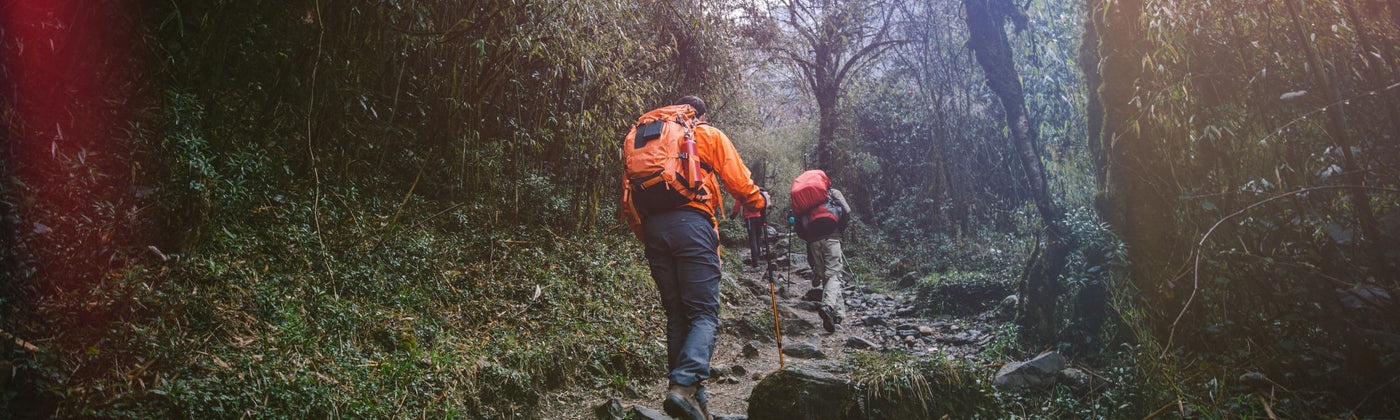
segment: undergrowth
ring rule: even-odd
[[[209,245],[164,261],[145,261],[105,274],[97,287],[44,296],[17,323],[27,331],[49,331],[57,336],[38,337],[39,351],[9,350],[19,373],[3,402],[18,415],[73,417],[386,417],[417,412],[433,417],[495,418],[528,416],[544,393],[571,384],[590,387],[625,387],[630,377],[655,375],[663,366],[663,346],[653,327],[661,324],[655,293],[633,240],[614,231],[564,235],[543,224],[526,226],[500,218],[500,209],[479,201],[430,218],[447,203],[412,198],[404,215],[420,222],[385,226],[396,209],[389,201],[341,190],[337,203],[362,203],[357,208],[282,199],[272,191],[256,215],[217,225]]]

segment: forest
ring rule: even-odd
[[[1400,170],[1400,2],[1374,0],[343,0],[0,0],[0,418],[654,418],[667,383],[666,320],[644,249],[622,218],[623,141],[640,116],[689,94],[705,99],[708,122],[729,136],[756,184],[772,194],[766,225],[777,237],[755,256],[744,219],[720,216],[722,300],[710,403],[725,418],[1393,418],[1400,410]],[[789,185],[807,169],[823,169],[851,206],[843,236],[848,317],[836,335],[822,333],[807,298],[806,243],[791,234]],[[794,399],[775,383],[816,368],[834,372],[842,398]],[[1050,354],[1069,365],[1037,386],[1006,388],[1001,374]],[[793,356],[799,344],[814,345],[824,357]]]

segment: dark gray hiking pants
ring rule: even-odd
[[[642,222],[646,248],[645,254],[654,280],[659,290],[667,321],[668,378],[671,384],[686,386],[695,385],[709,377],[710,359],[713,352],[718,324],[719,286],[721,267],[718,253],[719,237],[708,215],[697,209],[684,208],[649,216]]]

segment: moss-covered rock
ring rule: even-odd
[[[834,369],[832,364],[813,364],[790,367],[769,375],[756,385],[749,399],[748,417],[753,420],[774,419],[836,419],[853,418],[847,414],[858,413],[855,385]]]
[[[841,362],[825,361],[795,365],[770,375],[756,385],[749,399],[748,416],[752,419],[890,419],[941,418],[946,415],[952,418],[967,418],[979,414],[995,417],[999,409],[990,393],[969,369],[932,358],[921,358],[898,354],[862,354]]]
[[[964,316],[980,314],[993,308],[1007,296],[1015,292],[1014,281],[1007,279],[1000,279],[988,274],[980,273],[949,273],[931,277],[919,283],[916,304],[917,313],[925,315],[943,315]]]

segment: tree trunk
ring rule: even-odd
[[[828,90],[815,92],[819,110],[819,119],[817,153],[817,167],[829,173],[836,169],[836,157],[834,139],[836,125],[837,90],[834,86]]]
[[[1104,110],[1101,137],[1092,140],[1104,151],[1103,168],[1102,199],[1096,202],[1099,211],[1127,245],[1132,263],[1128,272],[1137,288],[1149,302],[1156,332],[1164,334],[1172,316],[1157,308],[1170,308],[1174,299],[1184,299],[1173,280],[1174,271],[1183,260],[1186,248],[1178,245],[1174,212],[1179,187],[1171,180],[1167,161],[1173,158],[1158,143],[1161,136],[1149,119],[1143,117],[1142,103],[1133,99],[1139,95],[1138,82],[1152,76],[1143,71],[1142,59],[1148,52],[1144,37],[1148,32],[1141,22],[1144,0],[1114,0],[1112,7],[1106,7],[1106,0],[1094,0],[1093,13],[1102,15],[1097,29],[1101,84],[1098,90]]]
[[[1087,124],[1086,128],[1087,146],[1094,170],[1096,185],[1102,189],[1105,180],[1106,158],[1106,151],[1099,140],[1102,136],[1104,124],[1104,106],[1098,91],[1102,78],[1098,67],[1100,63],[1099,46],[1099,29],[1102,25],[1102,15],[1096,11],[1102,0],[1085,0],[1085,30],[1082,36],[1079,54],[1079,66],[1085,77],[1086,96],[1087,100],[1086,109]]]
[[[1029,120],[1023,87],[1016,72],[1011,50],[1004,28],[1007,10],[999,10],[987,0],[963,0],[969,32],[969,44],[986,76],[988,85],[1001,101],[1018,160],[1024,172],[1027,185],[1046,229],[1045,246],[1023,275],[1021,287],[1024,305],[1017,321],[1028,329],[1029,336],[1042,341],[1053,338],[1057,326],[1056,301],[1061,290],[1058,277],[1064,268],[1071,245],[1067,230],[1063,224],[1061,211],[1051,198],[1047,185],[1047,176],[1039,155],[1038,134],[1035,127]]]

